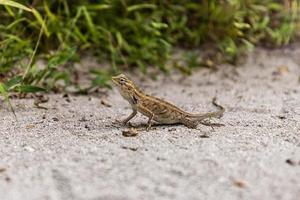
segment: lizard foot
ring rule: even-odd
[[[116,123],[121,125],[126,126],[133,127],[131,123],[125,120],[115,120]]]
[[[189,128],[194,129],[196,129],[198,124],[198,122],[196,121],[188,120],[184,120],[183,122],[183,126],[184,125]]]

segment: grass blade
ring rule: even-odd
[[[86,20],[88,28],[92,35],[94,42],[98,42],[98,36],[96,27],[90,14],[86,8],[87,7],[83,6],[82,7],[83,14]]]
[[[37,49],[39,45],[43,31],[43,27],[41,27],[37,42],[35,46],[35,48],[32,54],[29,62],[27,66],[24,74],[23,75],[23,80],[25,79],[31,67],[35,56],[37,51]]]
[[[103,4],[99,4],[101,5],[88,5],[85,7],[89,10],[97,10],[97,11],[101,10],[110,9],[111,7],[111,5]]]
[[[5,5],[14,7],[24,10],[31,12],[33,11],[29,8],[21,4],[14,1],[8,0],[0,0],[0,5]]]
[[[138,5],[133,5],[128,7],[127,10],[129,12],[130,12],[142,9],[156,9],[157,7],[156,5],[152,4],[136,4]]]
[[[37,20],[41,25],[41,27],[45,33],[48,38],[50,35],[49,29],[48,31],[45,21],[45,19],[44,21],[41,15],[36,9],[32,8],[32,12],[34,16],[35,16]]]

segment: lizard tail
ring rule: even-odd
[[[215,118],[221,118],[223,115],[225,111],[225,108],[222,106],[216,103],[216,97],[214,97],[212,101],[212,104],[218,108],[219,110],[214,112],[210,112],[202,114],[194,114],[190,116],[193,120],[200,121],[204,120],[205,119],[214,117]]]

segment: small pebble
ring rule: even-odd
[[[133,128],[130,128],[130,129],[122,131],[122,135],[125,137],[134,137],[138,135],[138,133],[137,129]]]
[[[29,152],[34,152],[36,150],[34,148],[29,146],[25,146],[24,149],[25,150]]]
[[[56,122],[59,121],[59,119],[55,117],[51,118],[54,119],[52,120]]]

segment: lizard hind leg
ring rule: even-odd
[[[147,126],[146,130],[149,131],[152,125],[152,120],[154,116],[154,114],[152,113],[148,120],[147,125]]]
[[[182,124],[189,128],[193,129],[197,128],[197,126],[199,123],[197,121],[188,119],[184,119],[182,122]]]

